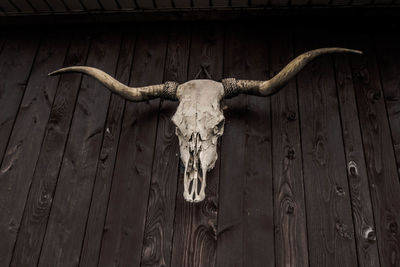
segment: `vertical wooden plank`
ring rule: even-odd
[[[80,2],[84,7],[87,11],[100,11],[102,9],[98,1],[99,0],[80,0]]]
[[[19,10],[8,0],[5,0],[1,1],[0,5],[0,9],[1,9],[6,13],[12,14],[19,13]]]
[[[208,0],[195,0],[191,1],[193,2],[193,7],[196,8],[209,8],[210,6],[210,1]]]
[[[61,76],[57,91],[46,128],[45,135],[39,156],[32,179],[32,183],[20,228],[12,260],[11,266],[35,266],[38,261],[47,223],[62,158],[78,91],[81,79],[81,75]],[[63,66],[78,65],[84,65],[88,50],[89,42],[89,38],[82,34],[77,34],[72,37],[71,45]],[[48,78],[47,82],[53,78]]]
[[[289,2],[288,0],[270,0],[270,4],[273,6],[287,6]]]
[[[54,97],[57,87],[58,79],[49,80],[46,74],[54,69],[62,67],[66,53],[69,41],[69,36],[62,37],[61,35],[49,35],[41,46],[34,64],[33,68],[18,114],[7,148],[0,170],[0,208],[2,215],[0,218],[0,232],[2,237],[1,248],[1,261],[0,265],[7,266],[10,262],[12,253],[19,229],[33,174],[39,154],[42,141]]]
[[[36,11],[40,13],[45,12],[49,12],[51,11],[49,7],[45,1],[43,0],[28,0],[35,9]]]
[[[191,0],[173,0],[174,4],[176,8],[190,8],[191,6]]]
[[[338,97],[341,116],[342,128],[345,150],[348,177],[350,188],[350,195],[353,214],[359,266],[380,266],[375,230],[375,226],[371,201],[371,197],[366,168],[363,148],[358,116],[357,105],[355,96],[349,59],[352,55],[335,55],[334,59],[336,76],[336,84],[338,92]],[[343,39],[335,35],[335,40],[342,40],[343,47]]]
[[[12,1],[15,6],[24,13],[34,13],[34,11],[31,6],[31,4],[30,6],[26,0],[14,0]]]
[[[178,169],[180,159],[179,154],[179,150],[178,139],[175,134],[175,126],[171,120],[178,106],[178,102],[163,101],[160,110],[157,132],[156,143],[149,198],[148,202],[142,254],[141,266],[170,266],[174,220],[175,214],[175,203],[177,191]],[[191,31],[191,27],[174,25],[169,37],[167,54],[164,75],[164,80],[169,80],[179,82],[186,82],[187,76]]]
[[[127,103],[124,115],[112,187],[102,243],[99,266],[119,265],[124,266],[140,266],[146,211],[148,201],[157,124],[160,100],[153,100],[148,102],[134,103]],[[142,29],[137,41],[131,73],[131,85],[137,86],[162,83],[167,43],[167,35],[164,28],[147,27]]]
[[[400,69],[399,64],[400,54],[398,50],[400,43],[395,37],[394,32],[398,30],[398,27],[376,33],[375,34],[375,39],[379,68],[381,76],[382,87],[384,95],[390,126],[392,139],[396,160],[398,173],[400,173],[400,116],[398,116],[400,111],[400,94],[399,90],[400,80]]]
[[[398,172],[396,166],[395,158],[386,109],[381,86],[379,73],[374,52],[371,46],[371,39],[366,33],[351,36],[351,46],[356,47],[364,52],[364,56],[356,57],[352,57],[352,69],[359,113],[367,169],[370,185],[376,228],[379,253],[382,266],[400,266],[400,235],[399,231],[400,219],[400,186]]]
[[[39,261],[39,266],[71,266],[78,265],[92,192],[98,158],[103,135],[103,130],[110,96],[110,92],[92,78],[85,76],[82,81],[82,85],[79,94],[63,160],[52,205],[49,219]],[[109,34],[97,34],[94,38],[86,65],[97,67],[114,75],[120,46],[120,33],[111,33]]]
[[[173,0],[155,0],[155,1],[157,8],[172,8],[173,6],[172,4]]]
[[[153,9],[155,8],[153,0],[136,0],[137,8],[140,9]]]
[[[117,0],[119,5],[121,6],[121,9],[125,10],[129,10],[136,9],[136,6],[134,0]]]
[[[270,99],[251,96],[247,97],[242,95],[227,101],[228,109],[226,113],[226,130],[222,139],[221,157],[220,204],[218,223],[218,243],[217,254],[218,266],[275,266],[274,243],[272,175]],[[267,79],[266,74],[268,63],[268,53],[265,37],[260,37],[261,28],[244,25],[231,25],[227,33],[225,42],[224,69],[225,76],[234,77],[241,79]]]
[[[7,36],[7,40],[4,44],[0,58],[0,158],[3,159],[8,140],[12,130],[21,100],[25,91],[25,89],[31,70],[41,36],[34,33],[28,34],[17,31]]]
[[[87,267],[92,266],[97,266],[101,247],[101,241],[103,233],[112,181],[118,145],[122,122],[123,114],[125,107],[125,100],[120,96],[113,94],[110,103],[106,123],[104,136],[100,153],[99,162],[97,168],[94,189],[88,218],[80,261],[79,265]],[[118,59],[118,64],[115,79],[125,84],[129,84],[130,69],[132,64],[136,38],[135,32],[126,32],[124,35]]]
[[[114,1],[116,0],[99,0],[100,3],[102,7],[104,7],[105,10],[110,11],[114,11],[119,9],[116,2]]]
[[[295,6],[303,6],[308,4],[311,0],[292,0],[290,5]]]
[[[50,1],[47,1],[47,2],[50,6],[50,7],[53,12],[64,12],[66,11],[66,7],[62,0],[54,0]]]
[[[180,266],[184,267],[199,266],[215,266],[216,254],[216,237],[219,175],[219,161],[217,161],[215,167],[212,171],[207,173],[206,199],[202,202],[198,203],[190,203],[185,201],[183,197],[183,165],[179,174],[178,189],[177,193],[173,243],[171,266]],[[209,65],[208,70],[214,80],[219,80],[222,76],[223,38],[223,29],[221,25],[205,24],[193,28],[188,71],[188,80],[194,79],[203,64]],[[198,78],[206,78],[202,76]]]
[[[80,0],[62,0],[65,5],[66,5],[68,10],[71,11],[75,11],[75,12],[79,11],[83,11],[84,9],[84,7],[82,5]]]
[[[251,0],[251,7],[264,7],[268,6],[270,2],[269,1],[271,0]],[[289,1],[283,1],[287,3]],[[272,2],[271,3],[272,5]]]
[[[325,56],[310,63],[304,71],[300,73],[297,80],[298,84],[301,127],[301,133],[303,153],[303,161],[307,214],[308,237],[309,243],[309,256],[310,266],[357,266],[357,256],[354,238],[354,232],[344,154],[334,72],[333,71],[332,60],[330,56]],[[322,37],[317,41],[311,36],[321,36],[323,32],[306,32],[299,28],[296,33],[296,55],[315,48],[328,46]]]
[[[212,2],[212,6],[215,7],[229,7],[229,0],[211,0]]]
[[[248,0],[230,0],[230,6],[235,7],[247,7],[248,5]]]
[[[305,204],[303,171],[302,164],[302,155],[300,137],[300,127],[298,109],[296,80],[294,79],[278,93],[271,97],[271,101],[273,153],[272,162],[273,160],[274,196],[275,248],[276,266],[308,266],[308,253],[306,211]],[[279,72],[293,57],[293,41],[290,28],[282,28],[270,34],[270,65],[271,77]]]

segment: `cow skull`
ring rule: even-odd
[[[53,75],[68,72],[78,72],[87,74],[95,78],[112,91],[131,101],[137,102],[157,98],[179,101],[178,108],[172,119],[175,125],[180,147],[180,156],[185,168],[184,179],[184,189],[183,196],[187,202],[199,202],[205,199],[206,173],[213,168],[217,159],[217,142],[224,130],[224,118],[220,103],[224,99],[243,94],[255,95],[264,97],[269,96],[277,92],[287,84],[290,79],[303,69],[306,64],[316,57],[323,54],[346,52],[361,54],[361,51],[342,48],[322,48],[303,53],[293,60],[276,75],[272,79],[265,81],[243,80],[237,80],[233,78],[223,79],[221,83],[210,80],[192,80],[182,84],[174,82],[167,82],[163,84],[140,87],[129,87],[119,82],[109,75],[99,69],[83,66],[67,67],[48,74]]]

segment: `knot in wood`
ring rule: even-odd
[[[295,158],[295,150],[293,148],[289,148],[287,152],[287,153],[286,157],[290,160],[294,160]]]
[[[295,207],[292,205],[288,205],[286,211],[287,214],[293,214],[294,212]]]
[[[392,235],[396,235],[398,231],[398,226],[396,222],[391,222],[389,225],[389,231]]]
[[[296,121],[297,117],[296,113],[294,112],[289,112],[288,116],[287,114],[287,119],[290,121]]]
[[[336,188],[336,194],[339,196],[344,196],[345,194],[345,192],[343,188],[344,187],[338,186]]]

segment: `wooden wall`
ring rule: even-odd
[[[400,28],[395,25],[382,30],[316,27],[269,27],[239,23],[224,23],[131,25],[122,29],[113,26],[49,30],[4,30],[0,42],[0,266],[222,266],[344,266],[400,267],[400,189],[399,178],[400,156],[400,44],[395,37]],[[178,104],[173,102],[156,100],[139,103],[127,102],[107,90],[93,79],[76,74],[48,78],[47,73],[64,66],[83,65],[98,67],[125,83],[136,86],[172,80],[183,82],[194,78],[201,65],[207,62],[213,79],[232,77],[248,79],[266,79],[273,76],[294,56],[311,49],[326,46],[342,46],[364,50],[364,55],[328,55],[314,61],[279,93],[267,99],[243,95],[224,102],[226,119],[225,132],[220,141],[218,162],[207,178],[207,199],[199,204],[185,203],[182,194],[183,177],[174,125],[170,119]]]

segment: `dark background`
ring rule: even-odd
[[[223,266],[396,266],[400,266],[400,186],[399,182],[400,144],[400,56],[399,27],[396,16],[382,13],[375,15],[371,14],[337,13],[269,15],[255,16],[251,14],[215,21],[121,22],[98,23],[92,16],[89,22],[47,18],[31,26],[31,19],[14,21],[10,18],[1,27],[0,50],[0,266]],[[266,79],[271,77],[297,55],[307,50],[329,46],[339,46],[363,50],[364,55],[326,55],[312,62],[278,94],[268,98],[242,95],[227,101],[225,132],[220,141],[218,162],[207,178],[206,200],[198,204],[186,203],[183,198],[183,178],[174,126],[170,120],[177,106],[174,102],[155,100],[131,104],[112,94],[92,78],[74,74],[48,78],[47,73],[64,66],[86,65],[100,68],[123,82],[135,86],[159,83],[168,80],[183,82],[194,78],[202,64],[208,64],[213,80],[229,77],[248,79]]]

